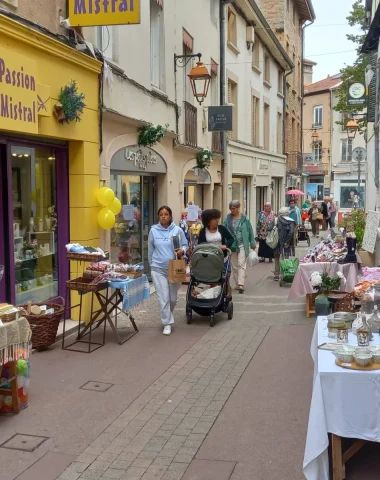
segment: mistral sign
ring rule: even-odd
[[[38,98],[36,74],[37,69],[36,62],[28,58],[0,48],[0,130],[8,130],[26,133],[38,134]]]
[[[140,24],[140,0],[69,0],[69,18],[71,26],[102,26],[111,25]]]

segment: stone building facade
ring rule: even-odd
[[[312,22],[316,19],[311,0],[259,0],[258,3],[265,17],[295,66],[292,73],[285,77],[285,84],[286,118],[284,147],[287,158],[287,186],[294,187],[302,181],[297,176],[301,174],[302,166],[302,114],[303,82],[302,77],[303,65],[303,44],[304,40],[303,29],[307,22]]]

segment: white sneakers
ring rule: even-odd
[[[170,325],[166,325],[163,330],[163,335],[170,335],[171,333],[171,327]]]

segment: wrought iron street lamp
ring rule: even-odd
[[[350,141],[354,140],[355,137],[359,127],[355,119],[353,118],[352,118],[347,122],[346,126],[347,136]]]
[[[198,58],[197,64],[193,67],[188,75],[193,94],[197,101],[201,105],[204,100],[207,96],[211,79],[211,76],[207,69],[201,61],[201,56],[203,56],[200,53],[196,54],[174,55],[174,59],[175,73],[178,67],[184,68],[192,58]]]

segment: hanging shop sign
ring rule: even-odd
[[[227,131],[233,131],[233,107],[229,105],[230,106],[212,106],[208,107],[208,132]]]
[[[348,93],[347,104],[351,106],[365,105],[366,103],[366,89],[365,85],[361,82],[352,82],[348,83]]]
[[[69,20],[71,26],[102,26],[113,25],[136,24],[140,24],[140,0],[69,0]]]
[[[38,133],[38,106],[36,72],[36,62],[24,56],[19,55],[11,51],[4,48],[0,48],[0,130],[6,130],[36,134]]]
[[[147,173],[166,173],[167,169],[166,164],[162,156],[152,149],[148,147],[140,147],[135,145],[126,147],[116,152],[113,156],[111,162],[111,170],[134,172]]]

